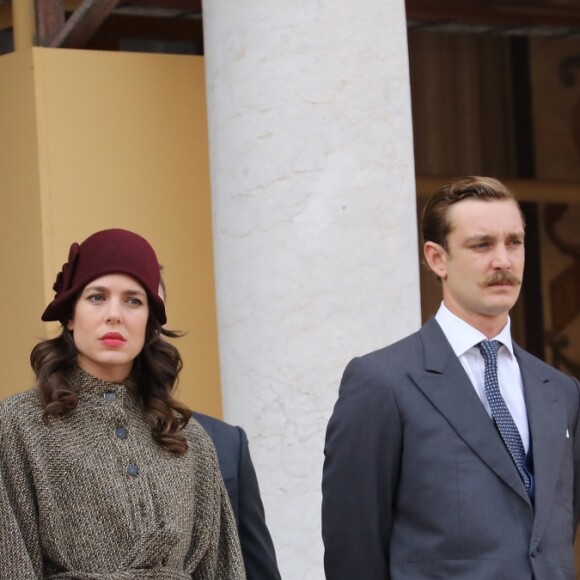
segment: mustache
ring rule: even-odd
[[[507,284],[511,285],[516,286],[521,284],[521,279],[510,271],[497,271],[487,277],[482,281],[478,283],[479,286],[485,288],[493,285],[502,284]]]

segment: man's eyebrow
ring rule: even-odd
[[[482,234],[480,235],[474,235],[469,237],[465,239],[465,243],[469,243],[496,240],[497,236],[490,234]],[[513,239],[523,239],[525,236],[525,231],[519,232],[511,232],[506,235],[506,238]]]
[[[479,235],[474,235],[467,238],[466,238],[465,242],[468,243],[479,241],[488,241],[496,238],[495,237],[495,236],[488,234],[483,234]]]

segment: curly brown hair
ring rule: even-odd
[[[153,313],[150,311],[146,328],[144,347],[134,361],[128,382],[133,388],[151,422],[153,438],[162,446],[176,455],[183,455],[188,447],[187,441],[181,432],[190,419],[191,410],[173,397],[183,363],[177,348],[164,339],[162,335],[175,338],[182,334],[163,328]],[[57,337],[39,342],[31,351],[30,362],[35,374],[43,408],[43,421],[48,425],[51,416],[63,416],[75,409],[78,404],[78,393],[71,381],[72,371],[76,367],[77,351],[71,331],[64,326]]]

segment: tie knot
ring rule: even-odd
[[[501,345],[500,341],[494,340],[484,340],[477,345],[484,358],[486,362],[491,361],[495,361],[497,358],[497,353]]]

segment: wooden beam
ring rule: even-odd
[[[65,23],[64,4],[64,0],[35,0],[36,20],[36,27],[37,31],[36,40],[36,44],[40,46],[48,46],[52,40],[62,29]]]
[[[448,24],[452,23],[476,26],[485,25],[502,28],[506,30],[522,28],[560,28],[567,29],[580,27],[580,4],[566,6],[546,3],[542,5],[529,3],[510,4],[496,0],[481,2],[477,0],[406,0],[407,20],[415,23]]]
[[[200,48],[200,53],[203,46],[203,28],[201,19],[195,18],[173,18],[142,16],[132,16],[113,12],[100,28],[87,45],[87,49],[100,50],[119,50],[119,42],[121,38],[149,39],[153,40],[196,43]]]
[[[172,10],[187,13],[201,13],[202,9],[202,0],[124,0],[122,7],[133,8],[143,8],[165,10]]]
[[[119,2],[119,0],[84,0],[72,14],[58,33],[49,43],[47,46],[65,48],[81,48],[85,46],[93,35],[99,28]]]
[[[0,3],[0,30],[3,30],[12,27],[12,20],[13,22],[12,13],[12,9],[11,4],[5,3]]]

